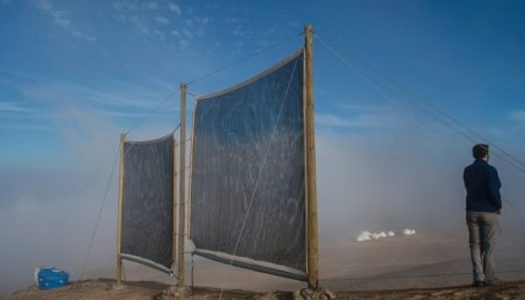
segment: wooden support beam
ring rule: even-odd
[[[173,225],[172,223],[173,232],[172,239],[173,237],[172,248],[172,261],[175,262],[177,261],[177,225],[176,221],[177,209],[177,183],[178,178],[177,163],[176,164],[177,156],[177,142],[175,136],[173,136],[173,184],[172,182],[173,190],[172,189],[173,196],[173,200],[172,204],[173,206],[172,211],[172,215]]]
[[[118,201],[118,206],[117,229],[117,240],[116,263],[116,272],[117,288],[121,287],[122,283],[122,261],[121,252],[122,230],[122,211],[123,199],[124,177],[124,144],[126,136],[125,133],[121,133],[120,137],[119,152],[120,157],[119,160],[119,178]]]
[[[306,160],[307,196],[307,214],[308,218],[307,222],[308,242],[308,283],[310,288],[317,289],[318,285],[319,260],[318,241],[318,227],[317,204],[316,169],[315,144],[314,102],[313,81],[313,51],[312,47],[313,39],[313,27],[307,24],[304,29],[305,37],[305,47],[304,51],[305,67],[304,73],[305,75],[305,98],[306,138]]]
[[[180,131],[180,142],[179,181],[179,224],[178,247],[177,271],[178,279],[178,287],[185,287],[185,268],[184,264],[185,234],[185,192],[185,170],[186,160],[185,156],[186,148],[186,102],[187,86],[185,82],[183,82],[180,87],[181,93],[180,122],[181,122]]]
[[[191,232],[192,202],[192,187],[193,165],[194,154],[195,136],[195,117],[196,107],[193,111],[192,116],[191,136],[190,149],[190,155],[189,159],[190,159],[188,183],[189,190],[188,191],[188,197],[186,202],[188,207],[187,212],[187,223],[186,221],[187,226],[186,228],[188,236],[188,239],[191,239]]]

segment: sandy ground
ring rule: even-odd
[[[124,289],[115,289],[113,280],[101,279],[79,282],[64,288],[46,291],[41,291],[34,287],[29,288],[18,291],[6,298],[12,300],[41,299],[71,300],[76,299],[82,300],[107,299],[113,300],[126,299],[136,300],[143,299],[172,299],[163,297],[164,293],[170,287],[162,284],[149,282],[129,282]],[[438,300],[445,299],[519,299],[525,299],[525,281],[518,282],[508,282],[492,287],[475,288],[468,286],[462,286],[445,288],[378,291],[342,292],[336,293],[336,299],[376,299],[409,300],[432,299]],[[289,292],[259,293],[227,290],[222,294],[222,299],[253,299],[262,300],[293,299],[293,294]],[[184,298],[203,300],[218,299],[220,291],[216,289],[206,288],[195,288]]]
[[[437,232],[427,233],[422,232],[412,236],[402,236],[364,242],[345,240],[321,243],[320,285],[337,293],[339,299],[525,299],[517,297],[525,292],[525,244],[521,235],[505,234],[497,250],[498,276],[506,282],[503,286],[478,289],[468,287],[472,280],[466,233]],[[11,295],[9,299],[151,299],[168,285],[176,283],[174,278],[133,263],[125,262],[126,280],[133,282],[126,290],[114,291],[109,280],[87,281],[54,291],[39,291],[34,288],[25,289]],[[211,288],[219,289],[252,291],[256,293],[265,293],[279,291],[291,292],[305,287],[304,283],[232,267],[201,258],[188,256],[187,263],[187,282],[189,286],[211,287],[206,290],[207,297],[215,298]],[[240,299],[261,294],[245,293],[233,293],[232,298]],[[106,272],[111,276],[113,266],[107,266]],[[286,298],[288,294],[278,294]]]
[[[66,287],[58,289],[43,291],[33,287],[20,290],[10,295],[7,299],[14,300],[36,299],[49,300],[55,299],[60,300],[71,300],[76,299],[83,300],[106,299],[116,300],[125,299],[135,300],[150,299],[170,299],[162,296],[171,289],[169,285],[153,282],[127,282],[123,288],[115,288],[115,281],[108,279],[99,279],[97,280],[89,280],[73,283]],[[192,298],[201,299],[215,299],[219,297],[220,290],[209,288],[194,288],[189,294]],[[263,295],[250,292],[229,290],[223,293],[224,299],[251,299]]]
[[[364,242],[357,242],[353,240],[345,240],[321,244],[320,261],[320,285],[334,291],[350,291],[428,288],[467,285],[472,282],[470,260],[466,232],[453,233],[449,232],[434,232],[430,233],[419,233],[413,236],[402,236]],[[230,288],[265,292],[278,290],[293,291],[304,287],[304,283],[235,268],[203,259],[195,258],[193,276],[195,285]],[[525,245],[519,244],[519,239],[507,233],[497,249],[498,276],[505,280],[525,280]],[[192,273],[188,272],[188,282]],[[159,280],[151,277],[146,280]],[[141,280],[137,276],[133,280]]]

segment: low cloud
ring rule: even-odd
[[[95,36],[88,34],[87,33],[75,30],[72,30],[71,33],[73,36],[84,40],[92,42],[96,42],[97,40],[97,38]]]
[[[49,156],[48,161],[56,163],[54,168],[36,170],[26,166],[16,169],[0,170],[0,236],[3,243],[0,270],[10,270],[10,275],[0,282],[0,294],[31,284],[33,268],[42,265],[54,265],[71,273],[73,280],[79,279],[98,211],[103,202],[106,185],[110,183],[107,197],[84,277],[113,277],[116,232],[117,172],[109,176],[117,158],[118,137],[122,129],[100,112],[78,108],[64,107],[56,121],[60,128],[60,135],[65,144],[65,151]],[[323,124],[318,122],[316,139],[318,195],[320,238],[323,243],[353,240],[363,231],[377,232],[382,236],[381,231],[401,233],[406,227],[417,228],[418,234],[433,231],[465,231],[464,214],[464,201],[465,193],[461,177],[464,166],[472,161],[470,154],[470,143],[449,134],[436,133],[429,136],[417,135],[409,128],[394,131],[384,130],[379,133],[335,133],[322,130]],[[498,161],[496,157],[493,163],[498,167],[503,184],[502,196],[515,204],[502,218],[501,226],[505,231],[522,230],[524,205],[519,202],[523,194],[523,174],[513,172]],[[156,126],[132,133],[130,140],[150,139],[164,135],[174,128],[173,124],[156,122]],[[87,95],[99,95],[91,90]]]
[[[21,92],[27,97],[31,99],[38,99],[52,105],[61,106],[93,107],[110,112],[117,110],[118,112],[134,110],[149,110],[161,101],[169,93],[165,89],[141,87],[133,84],[123,84],[125,85],[112,84],[108,87],[96,87],[68,82],[62,82],[48,83],[42,82],[38,84],[25,84],[18,87]]]
[[[152,1],[144,3],[143,4],[142,6],[147,9],[152,10],[156,10],[159,6],[160,5],[156,2]]]
[[[113,5],[113,8],[119,11],[125,10],[123,11],[134,11],[138,10],[139,7],[135,4],[129,1],[116,1],[118,2],[113,2],[112,7]]]
[[[112,277],[115,252],[119,133],[124,129],[113,123],[110,118],[94,111],[65,108],[56,115],[55,122],[60,125],[57,133],[64,143],[64,150],[49,154],[47,163],[55,167],[34,167],[27,165],[0,169],[0,219],[3,223],[0,227],[0,237],[2,241],[2,254],[0,258],[0,270],[11,270],[11,274],[0,283],[0,298],[8,292],[32,284],[32,268],[44,265],[54,265],[70,273],[73,280],[79,280],[99,209],[103,204],[103,210],[93,245],[84,270],[84,278],[95,277]],[[157,121],[155,126],[141,126],[142,130],[136,130],[130,133],[129,140],[140,140],[156,138],[166,134],[173,130],[174,126],[168,122],[162,123]]]
[[[31,113],[35,111],[35,109],[31,108],[24,104],[19,102],[0,102],[0,112],[24,113]]]
[[[190,39],[192,39],[194,37],[193,33],[189,30],[185,28],[183,28],[182,31],[185,36]]]
[[[514,111],[509,114],[509,118],[511,121],[524,122],[525,122],[525,110],[518,110]]]
[[[332,114],[322,113],[317,113],[315,116],[316,121],[321,125],[323,126],[334,127],[351,127],[353,123],[349,120]]]
[[[71,26],[72,22],[69,16],[71,14],[67,11],[61,10],[56,8],[54,4],[49,0],[38,0],[34,2],[36,8],[52,18],[53,22],[71,34],[73,37],[81,39],[86,41],[93,42],[97,41],[97,39],[94,35],[75,29]]]
[[[169,2],[168,4],[168,8],[173,12],[174,12],[178,15],[181,15],[182,14],[182,10],[181,10],[180,6],[172,2]]]
[[[164,25],[169,25],[170,23],[169,19],[166,18],[161,16],[158,16],[155,18],[156,22],[157,22]]]
[[[334,241],[342,238],[353,239],[364,230],[383,230],[387,228],[400,233],[408,223],[420,232],[440,230],[464,230],[465,191],[462,180],[463,168],[472,162],[470,152],[471,144],[460,138],[447,132],[430,135],[413,134],[415,129],[407,128],[403,130],[385,131],[378,133],[363,132],[342,134],[319,130],[316,139],[319,213],[321,238],[326,241]],[[523,180],[525,175],[506,165],[497,156],[490,162],[498,168],[503,185],[502,194],[506,201],[514,204],[513,212],[505,216],[502,226],[509,231],[515,231],[522,222],[519,211],[524,213],[525,207],[519,201],[523,192],[518,180]]]
[[[392,128],[399,127],[401,123],[399,117],[393,114],[383,113],[364,112],[356,115],[343,117],[339,115],[327,113],[317,113],[315,117],[318,124],[324,127],[336,127],[359,128]]]
[[[48,0],[39,0],[35,2],[37,8],[38,8],[43,12],[51,16],[54,22],[62,27],[66,28],[69,27],[70,23],[71,23],[68,17],[66,17],[70,14],[68,12],[56,9],[52,3]]]

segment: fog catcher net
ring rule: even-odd
[[[122,228],[121,249],[122,257],[129,260],[133,260],[166,271],[170,270],[172,263],[173,239],[173,208],[174,140],[171,134],[159,139],[141,142],[133,142],[125,141],[123,146],[124,158],[124,172],[123,177],[124,181],[122,195]]]
[[[208,96],[198,97],[194,117],[191,189],[190,237],[196,248],[196,254],[227,263],[260,271],[298,279],[305,279],[306,269],[306,250],[305,155],[303,83],[303,52],[299,51],[281,63],[255,77],[228,89]]]

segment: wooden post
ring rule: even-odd
[[[121,251],[122,229],[122,209],[123,199],[124,177],[124,144],[126,136],[125,133],[121,133],[120,138],[120,142],[119,149],[120,147],[119,172],[119,179],[118,202],[117,232],[116,270],[116,278],[117,282],[116,287],[119,288],[122,286],[122,264]]]
[[[177,242],[177,226],[176,222],[177,202],[177,174],[178,172],[176,166],[177,166],[176,161],[176,154],[177,146],[175,136],[173,136],[173,140],[174,144],[173,149],[173,184],[172,182],[173,188],[173,205],[172,214],[173,214],[172,218],[173,222],[172,226],[173,228],[173,232],[172,255],[172,261],[176,263],[177,257],[177,248],[176,250]]]
[[[313,51],[312,47],[313,39],[313,29],[312,25],[306,25],[304,30],[305,36],[305,49],[304,53],[305,61],[305,78],[306,116],[306,154],[307,200],[307,213],[308,219],[307,223],[308,241],[308,280],[309,288],[313,289],[317,289],[318,285],[319,260],[318,243],[318,227],[317,204],[316,171],[315,142],[314,104],[313,81]]]
[[[180,129],[180,159],[179,166],[180,164],[179,179],[179,225],[178,248],[178,258],[177,262],[178,270],[178,286],[182,288],[185,286],[185,265],[184,267],[185,234],[185,171],[186,131],[186,100],[187,86],[185,82],[183,82],[180,87],[181,91],[181,96],[180,119],[181,124]]]
[[[193,165],[194,150],[195,140],[195,117],[196,107],[193,111],[192,116],[191,136],[190,149],[190,156],[189,158],[190,160],[188,184],[189,189],[188,192],[188,198],[186,202],[188,207],[187,212],[187,225],[186,229],[188,234],[188,239],[191,239],[191,225],[192,211],[191,206],[192,202],[192,187]]]

